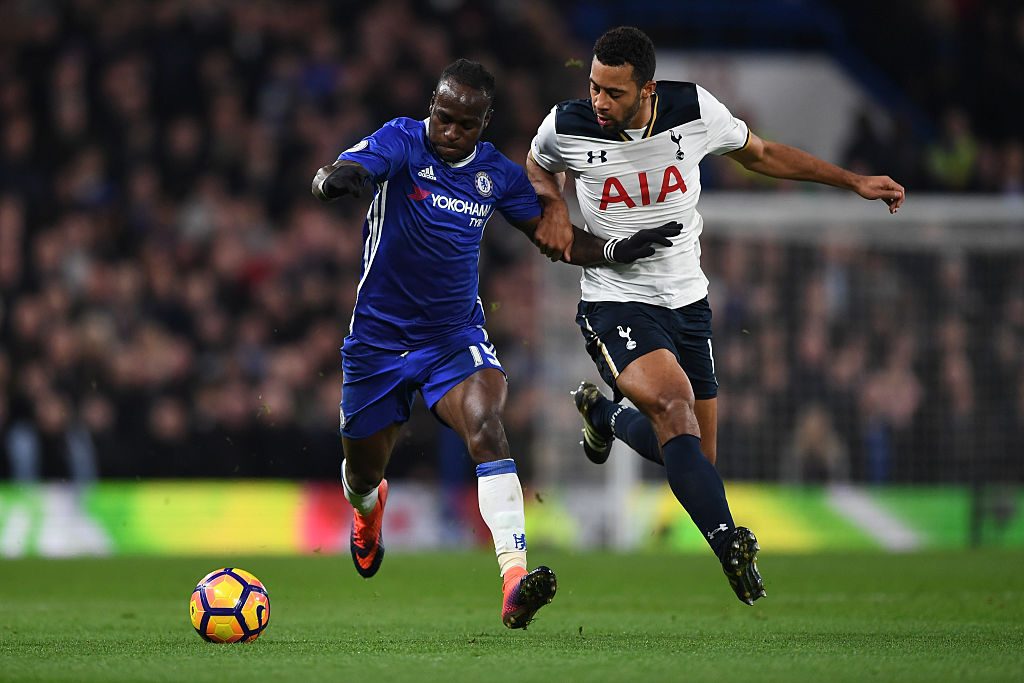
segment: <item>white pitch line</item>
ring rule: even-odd
[[[846,485],[838,485],[829,487],[827,500],[836,512],[877,540],[885,549],[897,551],[908,551],[921,548],[922,540],[917,532],[910,528],[901,520],[880,506],[862,490]]]
[[[7,557],[21,557],[26,554],[32,521],[28,510],[23,505],[15,504],[9,508],[6,518],[6,523],[0,520],[2,527],[0,531],[0,556]]]

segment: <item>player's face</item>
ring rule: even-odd
[[[609,66],[602,63],[595,57],[592,62],[590,77],[590,93],[592,105],[598,123],[603,129],[614,133],[627,129],[643,127],[650,112],[640,110],[656,87],[653,81],[647,83],[641,89],[633,78],[633,66],[629,63],[617,66]]]
[[[491,101],[482,91],[457,83],[442,81],[433,95],[430,105],[430,124],[428,130],[428,137],[437,154],[445,161],[456,162],[466,158],[472,153],[490,119],[490,111]]]

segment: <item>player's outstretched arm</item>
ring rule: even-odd
[[[780,143],[764,140],[750,132],[748,144],[744,148],[726,154],[749,170],[772,177],[804,181],[812,181],[854,191],[862,197],[869,200],[882,199],[888,204],[890,213],[896,213],[905,200],[905,190],[901,185],[888,176],[868,176],[860,175],[834,165],[797,148]]]
[[[562,183],[560,177],[546,170],[536,163],[531,153],[527,155],[526,166],[527,176],[536,191],[542,207],[542,215],[538,226],[532,238],[534,242],[546,256],[552,260],[572,261],[571,253],[576,235],[569,217],[568,209],[562,197]]]
[[[331,164],[320,168],[312,181],[312,194],[318,199],[325,202],[329,202],[346,195],[361,197],[367,189],[371,175],[363,166],[355,162],[346,160],[339,160]]]
[[[604,240],[575,226],[571,226],[574,236],[571,257],[558,259],[567,263],[584,267],[616,263],[627,264],[653,255],[656,251],[656,245],[671,246],[673,242],[668,238],[677,236],[683,227],[679,224],[672,221],[656,228],[642,229],[627,238]],[[529,221],[513,222],[514,226],[523,232],[536,244],[535,234],[541,219],[536,218]]]

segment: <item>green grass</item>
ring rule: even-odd
[[[391,554],[375,580],[360,580],[346,557],[45,560],[0,560],[0,681],[351,681],[361,683],[400,681],[703,681],[870,681],[1021,680],[1024,675],[1024,573],[1018,572],[1024,553],[999,551],[893,556],[874,554],[763,557],[760,564],[770,596],[752,608],[737,602],[710,556],[551,554],[534,551],[530,560],[549,563],[559,574],[559,594],[527,631],[509,632],[500,625],[498,581],[493,557],[481,554]],[[269,629],[250,645],[212,645],[198,638],[187,619],[187,598],[196,580],[225,562],[251,570],[267,584],[273,604]]]

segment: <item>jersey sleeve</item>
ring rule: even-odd
[[[541,215],[541,206],[537,195],[524,170],[520,165],[507,160],[506,167],[507,186],[501,196],[497,198],[496,205],[497,210],[501,212],[505,218],[511,222],[527,221]]]
[[[392,178],[409,160],[409,137],[406,131],[394,121],[390,121],[377,131],[340,154],[338,158],[359,163],[373,176],[374,182],[380,182]]]
[[[706,126],[708,135],[707,148],[708,153],[720,155],[740,149],[746,145],[749,135],[747,124],[743,121],[733,116],[726,106],[719,101],[709,92],[698,85],[697,90],[701,117]]]
[[[531,155],[539,166],[551,173],[558,173],[567,170],[568,166],[564,161],[558,147],[555,125],[556,110],[554,107],[542,122],[531,144]]]

